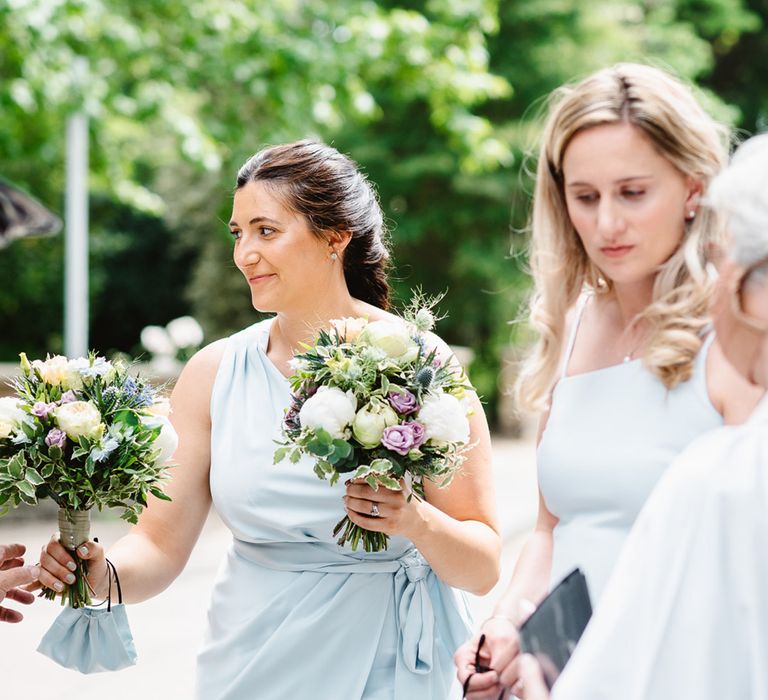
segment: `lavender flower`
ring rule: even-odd
[[[407,455],[410,450],[418,448],[424,442],[425,436],[425,431],[423,426],[419,423],[414,421],[386,428],[383,433],[381,443],[385,448],[404,456]]]
[[[55,403],[35,402],[32,409],[32,414],[41,419],[46,420],[51,412],[56,408],[57,404]]]
[[[75,394],[71,389],[62,394],[60,401],[59,399],[59,404],[63,405],[69,403],[71,403],[77,400]]]
[[[415,412],[418,408],[416,396],[408,390],[404,390],[402,391],[390,391],[388,394],[388,399],[391,406],[400,414],[407,415]]]
[[[66,442],[66,433],[58,428],[54,428],[50,430],[45,439],[45,444],[49,447],[55,446],[61,448],[63,448]]]

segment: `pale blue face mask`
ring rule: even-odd
[[[108,671],[116,671],[136,664],[137,656],[125,609],[122,603],[122,594],[117,572],[113,564],[107,560],[110,582],[106,609],[90,608],[66,608],[56,619],[41,641],[37,650],[63,667],[73,669],[85,674]],[[112,579],[114,575],[118,593],[118,604],[112,605],[111,599]]]

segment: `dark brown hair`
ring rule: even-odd
[[[272,186],[290,209],[304,216],[314,234],[323,239],[331,232],[349,232],[352,237],[342,255],[345,280],[350,294],[354,297],[383,309],[388,309],[390,291],[387,276],[390,259],[382,213],[378,197],[372,185],[360,171],[356,163],[330,146],[309,140],[303,140],[292,143],[268,147],[259,151],[245,162],[238,172],[235,189],[240,189],[249,182],[265,182]]]

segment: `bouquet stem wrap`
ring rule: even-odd
[[[77,548],[90,539],[90,510],[71,510],[64,508],[58,508],[59,541],[69,552],[75,561],[76,566],[75,575],[75,582],[67,587],[61,594],[62,605],[68,603],[70,607],[80,608],[91,604],[89,585],[87,581],[88,567],[87,561],[80,559],[77,553]],[[59,594],[50,589],[45,589],[44,593],[46,598],[53,599]]]

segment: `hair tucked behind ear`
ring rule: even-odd
[[[387,274],[390,262],[382,211],[375,189],[351,159],[329,146],[308,139],[292,143],[265,148],[250,158],[239,170],[236,183],[236,190],[251,182],[267,182],[282,197],[289,208],[305,217],[315,235],[324,239],[335,233],[350,233],[351,238],[342,256],[346,283],[351,296],[383,309],[388,309],[390,292]]]
[[[706,186],[727,160],[729,130],[709,117],[696,100],[690,88],[663,71],[646,65],[621,64],[595,73],[574,86],[564,86],[553,93],[538,162],[531,226],[532,230],[530,262],[535,288],[530,307],[530,321],[538,335],[538,341],[523,367],[516,386],[517,405],[526,410],[541,410],[547,406],[563,351],[566,314],[586,287],[599,294],[611,292],[612,284],[589,259],[568,216],[564,191],[562,165],[565,152],[574,136],[584,130],[604,124],[629,123],[641,129],[661,155],[683,173]],[[678,251],[660,268],[655,281],[652,301],[642,314],[649,324],[650,338],[642,360],[669,388],[689,378],[702,341],[701,332],[708,322],[707,309],[711,286],[703,268],[709,247],[722,241],[725,231],[721,218],[713,211],[701,206],[693,221],[684,223],[684,239]]]

